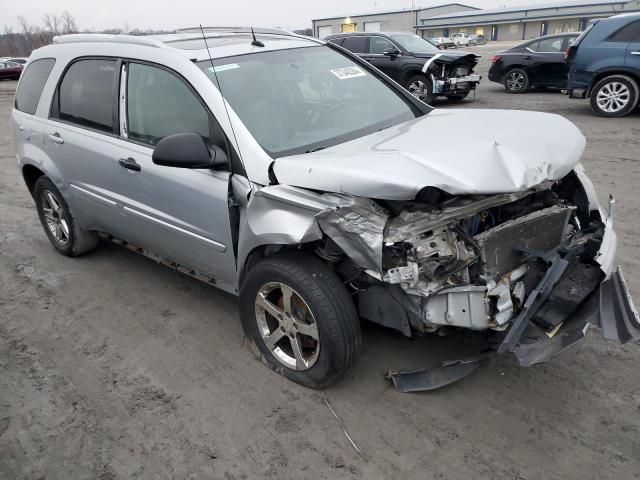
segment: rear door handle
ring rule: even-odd
[[[49,134],[48,137],[50,140],[57,144],[63,144],[64,142],[64,140],[57,131],[53,134]]]
[[[630,52],[631,55],[639,55],[640,57],[640,51],[633,51],[635,52]]]
[[[133,158],[129,157],[130,158],[120,158],[119,161],[120,166],[129,170],[134,171],[141,171],[141,167]]]
[[[526,60],[529,60],[533,58],[529,55],[524,55],[522,58]]]

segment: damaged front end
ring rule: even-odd
[[[432,187],[425,188],[414,201],[377,201],[354,197],[338,207],[324,209],[316,214],[317,224],[335,250],[344,252],[349,261],[336,261],[336,269],[354,291],[361,317],[397,330],[406,335],[463,328],[491,332],[496,353],[512,353],[522,366],[530,366],[547,361],[583,338],[589,324],[600,326],[606,338],[624,342],[640,339],[640,322],[619,269],[615,270],[616,237],[612,227],[612,210],[605,212],[598,208],[591,185],[579,166],[560,181],[549,181],[524,191],[510,194],[453,196]],[[484,358],[450,362],[434,371],[398,373],[393,371],[390,376],[399,388],[409,391],[432,389],[455,381],[484,363]]]
[[[463,55],[437,54],[426,61],[421,71],[430,77],[434,95],[460,95],[476,89],[482,78],[479,74],[474,73],[474,68],[477,64],[479,57],[472,54]]]

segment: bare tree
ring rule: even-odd
[[[70,14],[68,10],[66,10],[61,14],[62,28],[62,33],[69,34],[78,32],[78,28],[74,17]]]
[[[31,29],[28,22],[24,16],[18,16],[17,19],[18,23],[22,29],[23,37],[25,45],[24,53],[27,54],[31,52],[34,48],[32,42]]]
[[[54,36],[59,34],[61,20],[58,16],[54,14],[47,13],[41,18],[44,24],[45,30],[51,32]]]

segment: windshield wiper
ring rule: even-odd
[[[325,146],[319,146],[312,149],[306,151],[305,153],[311,153],[319,151],[328,148]]]

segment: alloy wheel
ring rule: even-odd
[[[255,301],[255,313],[259,332],[265,345],[280,362],[291,369],[302,371],[310,369],[317,361],[320,350],[320,343],[318,326],[311,310],[300,294],[286,284],[278,282],[271,282],[262,286],[257,293]]]
[[[47,227],[50,233],[59,244],[65,246],[69,241],[69,225],[60,201],[55,196],[50,190],[44,190],[41,194],[41,204]]]
[[[413,96],[421,100],[423,100],[427,95],[427,86],[425,82],[417,80],[412,82],[409,86],[408,90]]]
[[[522,89],[525,83],[525,79],[521,72],[512,72],[508,75],[506,83],[509,90],[514,91],[518,91]]]
[[[597,92],[596,101],[599,108],[606,113],[615,113],[625,108],[628,104],[631,98],[631,93],[628,87],[622,83],[618,82],[611,82],[602,86],[602,88]]]

